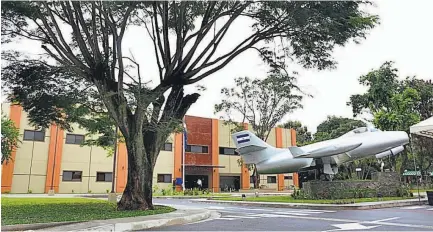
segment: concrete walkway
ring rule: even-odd
[[[26,231],[30,230],[35,231],[114,231],[118,232],[125,231],[143,230],[157,227],[179,225],[196,222],[207,219],[213,218],[217,218],[221,215],[214,211],[201,208],[193,208],[185,206],[180,206],[166,205],[176,208],[176,211],[170,213],[147,216],[132,217],[126,218],[120,218],[105,220],[98,220],[86,222],[75,223],[71,224],[70,222],[65,225],[59,225],[59,223],[51,223],[24,225],[2,226],[1,231]]]

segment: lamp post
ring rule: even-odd
[[[118,127],[116,126],[115,132],[114,143],[114,147],[113,162],[112,179],[112,186],[110,194],[108,196],[108,200],[111,202],[117,202],[117,197],[115,191],[115,182],[116,178],[115,178],[117,158],[117,143]]]

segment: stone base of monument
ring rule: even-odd
[[[303,183],[302,191],[307,197],[314,199],[339,199],[362,198],[368,198],[397,197],[404,196],[405,192],[403,191],[404,185],[400,180],[399,174],[394,172],[377,172],[372,174],[372,180],[354,180],[320,181],[311,181]]]

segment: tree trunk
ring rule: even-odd
[[[256,166],[254,164],[254,171],[253,176],[255,177],[254,188],[257,189],[259,188],[260,182],[260,175],[258,174]]]
[[[152,196],[152,191],[153,171],[154,167],[152,161],[147,159],[146,157],[153,157],[145,154],[145,150],[144,143],[140,135],[135,138],[126,140],[128,159],[128,177],[126,186],[121,199],[118,205],[118,210],[144,210],[153,209]]]

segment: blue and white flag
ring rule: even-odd
[[[245,143],[250,141],[250,135],[248,134],[244,134],[236,136],[238,144]]]

